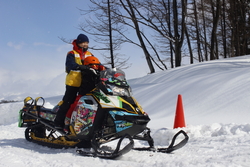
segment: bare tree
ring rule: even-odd
[[[94,37],[94,41],[100,45],[96,46],[92,46],[91,49],[96,50],[109,51],[109,54],[108,54],[104,52],[102,54],[106,61],[106,63],[111,65],[111,67],[118,67],[124,69],[128,68],[131,65],[128,63],[129,57],[126,57],[121,54],[117,53],[117,51],[119,51],[121,47],[122,41],[120,41],[120,38],[122,38],[120,34],[115,32],[123,32],[127,30],[124,27],[120,26],[118,21],[117,20],[118,18],[112,13],[119,9],[115,6],[110,4],[114,3],[113,2],[112,0],[102,1],[100,2],[96,0],[90,0],[94,5],[89,8],[91,9],[86,10],[82,10],[80,9],[83,15],[88,17],[85,18],[85,22],[83,22],[79,25],[79,29],[88,34]],[[90,17],[90,15],[94,15],[94,17]]]
[[[218,59],[218,53],[213,49],[217,46],[216,43],[217,43],[216,38],[216,34],[219,18],[220,20],[220,12],[221,6],[220,8],[221,3],[220,1],[222,0],[216,0],[216,4],[214,4],[213,0],[211,0],[211,7],[213,16],[213,20],[211,36],[211,43],[210,56],[210,60]]]
[[[178,4],[176,0],[174,0],[172,4],[170,1],[166,2],[164,0],[160,0],[156,1],[144,0],[146,1],[136,1],[138,2],[136,6],[139,6],[136,11],[139,16],[140,16],[139,23],[154,31],[165,40],[168,40],[170,46],[171,56],[171,63],[174,59],[175,61],[175,66],[177,67],[181,65],[182,55],[181,56],[182,51],[182,47],[184,39],[186,26],[185,24],[186,10],[187,0],[183,0],[179,3]],[[162,44],[162,45],[166,44],[166,41],[162,42],[162,43],[158,41],[158,44]],[[174,58],[173,60],[172,53],[174,53]],[[148,11],[146,12],[140,12],[142,11]],[[141,9],[140,11],[138,10]]]
[[[178,10],[177,1],[175,0],[173,0],[173,5],[174,29],[174,35],[175,43],[174,41],[175,47],[175,65],[176,67],[181,66],[181,58],[182,60],[181,51],[184,39],[185,30],[186,26],[185,20],[186,14],[187,0],[181,0],[181,10],[179,12],[181,12],[181,22],[179,23]]]
[[[203,26],[202,24],[203,30],[203,43],[202,41],[204,48],[203,46],[204,50],[204,56],[206,61],[208,61],[208,49],[207,44],[208,46],[207,41],[207,33],[206,26],[205,11],[204,3],[203,1],[205,0],[201,0],[201,4],[202,18],[201,16],[202,20]]]
[[[196,0],[194,0],[193,4],[194,18],[195,27],[196,37],[197,49],[199,62],[200,62],[204,61],[201,50],[201,43],[200,36],[201,34],[199,26],[199,20],[197,12],[198,11],[196,3]]]
[[[155,70],[152,63],[150,54],[143,39],[137,17],[135,13],[135,8],[136,10],[135,6],[133,6],[131,2],[129,1],[131,0],[126,0],[126,2],[127,4],[124,3],[123,0],[120,0],[120,1],[122,5],[125,10],[129,15],[132,22],[133,22],[136,33],[137,36],[140,43],[140,45],[144,53],[148,66],[150,70],[150,73],[154,73],[155,71]]]
[[[237,56],[247,54],[250,50],[248,47],[249,43],[250,25],[249,0],[236,1],[230,0],[162,0],[90,0],[93,5],[89,10],[84,12],[84,14],[94,14],[94,18],[88,17],[85,22],[80,26],[82,30],[91,35],[95,36],[95,41],[101,44],[99,48],[95,46],[93,47],[97,49],[109,51],[110,49],[116,51],[125,43],[129,43],[137,46],[141,48],[145,56],[150,73],[155,73],[155,66],[162,70],[167,70],[167,62],[171,63],[171,68],[181,66],[182,58],[183,55],[189,55],[191,65],[196,59],[199,61],[218,59],[220,56],[225,58],[233,55]],[[116,59],[113,63],[122,62],[120,55],[116,53],[112,56]],[[111,56],[106,56],[109,63],[113,64]],[[108,37],[110,42],[107,42]]]

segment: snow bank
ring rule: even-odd
[[[186,123],[188,127],[182,128],[188,133],[190,140],[186,146],[172,154],[132,151],[116,160],[106,160],[97,158],[83,157],[77,156],[74,149],[52,149],[34,144],[29,142],[24,139],[24,128],[17,128],[18,112],[23,106],[22,102],[4,104],[0,104],[0,166],[5,166],[10,167],[21,166],[66,166],[125,167],[129,166],[138,167],[146,167],[150,166],[159,167],[170,167],[174,166],[187,167],[250,167],[250,125],[249,120],[250,114],[249,110],[250,106],[250,69],[250,56],[245,56],[237,59],[231,59],[208,62],[185,66],[131,80],[128,81],[132,87],[134,95],[144,109],[149,115],[151,119],[149,126],[151,128],[156,147],[164,147],[168,146],[173,136],[179,129],[172,129],[174,121],[176,103],[178,94],[182,94]],[[59,102],[62,96],[46,98],[45,106],[51,108]],[[145,142],[139,141],[135,141],[135,146],[147,146]]]

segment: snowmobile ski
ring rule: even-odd
[[[120,138],[115,149],[116,150],[108,150],[108,151],[103,149],[99,147],[96,141],[97,140],[93,140],[91,144],[92,144],[92,149],[88,150],[84,149],[85,150],[79,150],[75,151],[80,155],[82,156],[93,157],[97,157],[107,159],[114,159],[119,157],[127,153],[133,148],[134,144],[134,142],[131,136],[127,134],[124,135],[124,136]],[[129,143],[124,147],[121,150],[121,145],[122,141],[126,138],[130,139],[129,140]]]
[[[170,145],[166,148],[154,148],[153,146],[147,147],[137,148],[133,148],[133,150],[144,151],[151,151],[165,153],[170,153],[174,151],[183,147],[188,142],[189,138],[185,131],[181,130],[179,132],[175,134],[172,140]],[[183,134],[185,138],[181,141],[178,144],[174,145],[176,140],[176,138],[181,134]]]

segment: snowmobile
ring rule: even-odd
[[[24,106],[19,113],[19,127],[25,127],[25,137],[27,141],[54,148],[78,148],[77,153],[84,156],[89,156],[112,159],[120,156],[128,152],[132,149],[137,150],[145,150],[166,153],[170,153],[184,146],[188,141],[189,137],[182,129],[174,136],[170,145],[166,148],[154,148],[154,141],[150,134],[150,129],[146,126],[150,120],[149,116],[142,108],[132,95],[132,91],[125,78],[125,74],[122,70],[115,68],[112,69],[107,69],[99,73],[99,81],[91,92],[83,96],[78,96],[74,104],[71,105],[71,110],[67,114],[68,116],[65,122],[65,130],[56,129],[53,123],[57,111],[60,106],[60,103],[52,109],[45,108],[44,106],[45,100],[41,97],[34,99],[28,97],[24,99]],[[138,148],[134,147],[134,140],[146,141],[149,146],[144,148]],[[115,149],[108,149],[101,146],[113,141],[117,141]],[[176,138],[182,134],[181,141],[177,144],[175,144]]]

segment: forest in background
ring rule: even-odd
[[[249,14],[250,0],[156,0],[90,0],[91,4],[88,10],[81,10],[81,14],[86,16],[84,21],[78,26],[82,31],[93,36],[98,45],[91,48],[98,50],[105,50],[111,53],[111,57],[106,55],[106,61],[111,64],[115,64],[117,67],[121,66],[126,67],[126,63],[128,59],[123,57],[119,50],[123,44],[128,43],[135,45],[142,49],[148,66],[150,70],[150,73],[154,73],[156,68],[164,70],[181,66],[183,57],[188,57],[190,63],[208,61],[223,58],[233,57],[250,54],[250,43],[249,39],[250,31],[250,21]]]

